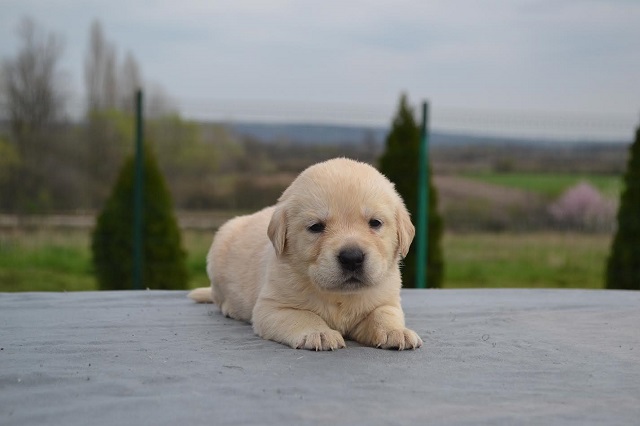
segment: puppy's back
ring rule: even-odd
[[[250,215],[237,217],[224,224],[216,234],[207,257],[207,273],[211,282],[213,291],[212,296],[213,300],[220,308],[225,315],[250,322],[253,308],[257,299],[264,275],[266,261],[272,246],[267,235],[267,228],[273,212],[273,206]]]

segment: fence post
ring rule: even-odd
[[[428,254],[429,194],[429,185],[428,178],[429,174],[428,124],[428,102],[424,101],[422,105],[422,122],[419,153],[419,171],[418,194],[418,200],[416,232],[416,288],[427,288],[427,283],[426,271],[428,260]]]
[[[143,96],[141,90],[137,90],[135,95],[136,99],[135,132],[135,164],[133,200],[134,215],[133,228],[133,290],[139,290],[143,289],[143,274],[144,252],[143,244],[144,214],[144,159],[143,136],[143,106],[142,108]]]

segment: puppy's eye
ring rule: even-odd
[[[326,227],[324,223],[318,222],[319,223],[315,223],[307,228],[309,232],[314,233],[321,233],[325,230],[325,226]]]
[[[378,230],[382,225],[382,222],[379,220],[375,219],[371,219],[369,222],[369,224],[370,228]]]

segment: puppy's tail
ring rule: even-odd
[[[188,297],[198,303],[213,303],[212,287],[204,287],[195,289],[188,293]]]

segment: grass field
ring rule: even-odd
[[[558,233],[502,234],[475,233],[471,234],[447,234],[443,242],[446,262],[445,288],[481,287],[576,288],[601,288],[606,257],[609,249],[610,237],[605,235],[567,234]],[[62,291],[97,290],[97,285],[92,272],[88,232],[75,230],[39,230],[0,233],[0,291]],[[205,273],[205,258],[211,239],[211,233],[202,231],[184,231],[183,236],[184,245],[188,253],[187,263],[190,275],[190,287],[207,286],[208,282]]]
[[[551,173],[547,174],[541,173],[501,173],[484,172],[480,173],[466,173],[464,177],[495,185],[530,191],[552,199],[556,198],[561,195],[564,191],[584,180],[596,188],[604,195],[608,197],[618,198],[622,187],[622,178],[618,176],[604,175],[588,175]]]
[[[446,235],[444,241],[445,263],[445,287],[450,288],[480,287],[493,288],[499,287],[538,288],[603,288],[604,270],[610,244],[610,237],[605,235],[566,233],[498,234],[486,234]]]
[[[28,232],[16,231],[0,233],[0,291],[54,291],[97,290],[97,284],[92,275],[90,253],[88,249],[88,233],[84,231],[46,231],[41,230]]]
[[[90,248],[90,237],[88,231],[68,230],[40,230],[36,231],[4,233],[0,234],[0,291],[63,291],[98,290],[97,282],[93,275]],[[185,232],[183,236],[185,248],[188,252],[187,263],[191,287],[204,286],[208,285],[205,273],[205,258],[211,239],[211,234],[204,232]]]

